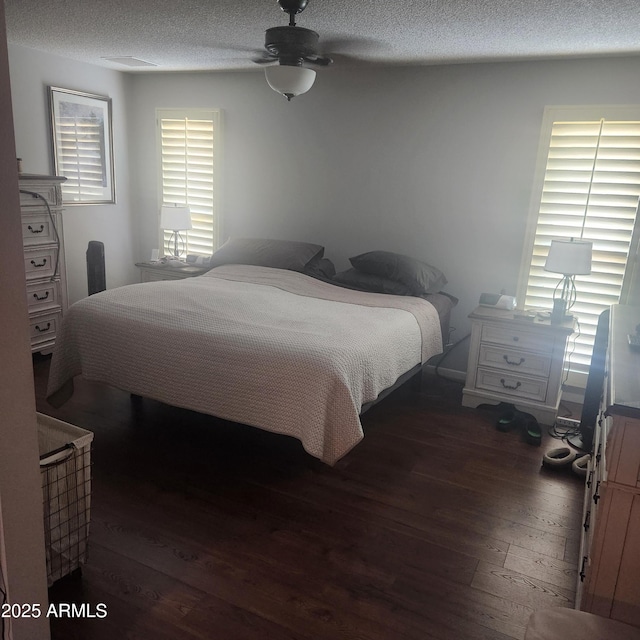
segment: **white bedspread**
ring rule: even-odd
[[[332,465],[364,437],[358,414],[363,404],[373,400],[401,375],[442,350],[439,319],[433,306],[423,299],[358,292],[340,288],[292,271],[230,264],[194,278],[129,285],[88,297],[69,307],[57,339],[50,370],[48,393],[52,404],[61,404],[72,392],[72,380],[77,374],[152,399],[298,438],[309,453]]]

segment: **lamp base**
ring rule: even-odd
[[[550,315],[550,320],[551,324],[562,324],[572,319],[572,315],[566,313],[566,300],[559,298],[555,298],[553,301],[553,309]]]

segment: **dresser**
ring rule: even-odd
[[[585,486],[576,605],[578,609],[640,626],[640,351],[631,350],[628,343],[628,334],[633,334],[640,321],[640,307],[614,305],[611,310],[605,379],[599,416],[594,431],[592,457],[588,467]]]
[[[514,404],[519,410],[532,414],[541,424],[553,424],[558,411],[568,339],[574,331],[574,320],[561,324],[551,324],[549,320],[538,317],[526,319],[517,312],[479,306],[469,316],[472,322],[472,328],[467,372],[462,402],[463,406],[476,407],[482,404],[496,404],[503,402]]]
[[[24,261],[26,278],[26,291],[29,315],[31,347],[33,352],[51,353],[63,314],[67,307],[67,291],[62,214],[62,204],[61,183],[66,179],[61,177],[21,174],[19,180]]]
[[[172,266],[159,262],[155,263],[151,262],[143,262],[135,264],[140,270],[141,282],[147,282],[167,280],[175,280],[198,276],[210,270],[210,267],[197,266],[185,264],[184,266]]]

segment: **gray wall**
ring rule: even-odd
[[[483,291],[515,293],[544,106],[562,104],[640,104],[640,59],[619,58],[419,67],[350,69],[340,65],[321,71],[312,90],[288,103],[267,87],[262,71],[226,73],[152,73],[129,75],[84,66],[82,77],[69,72],[80,63],[62,64],[51,57],[14,47],[10,58],[12,79],[21,89],[14,97],[18,150],[34,135],[40,137],[32,150],[37,155],[48,133],[44,125],[35,130],[22,108],[26,99],[41,99],[42,86],[49,83],[113,95],[116,114],[119,210],[90,238],[86,235],[85,222],[105,218],[98,209],[67,213],[67,244],[84,243],[72,249],[71,269],[79,269],[80,251],[84,260],[85,239],[101,239],[119,245],[119,259],[129,262],[148,258],[157,243],[158,201],[155,138],[155,107],[213,107],[223,109],[222,191],[223,237],[244,235],[300,239],[323,243],[339,269],[348,267],[348,256],[378,248],[407,253],[438,266],[449,278],[448,291],[461,299],[452,319],[459,339],[470,329],[467,317]],[[447,368],[465,369],[465,348],[448,359]],[[124,266],[120,278],[109,283],[110,287],[124,280]]]
[[[111,287],[129,283],[137,276],[133,261],[135,235],[133,231],[130,198],[131,185],[129,164],[126,95],[132,77],[122,73],[16,46],[9,45],[9,58],[17,153],[23,160],[24,171],[30,173],[53,174],[51,152],[47,86],[53,86],[110,96],[113,101],[114,158],[115,162],[116,204],[102,205],[75,205],[66,207],[63,218],[69,295],[70,303],[87,296],[86,251],[89,240],[104,241],[107,272],[107,286]]]

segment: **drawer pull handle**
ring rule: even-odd
[[[506,363],[510,365],[518,366],[524,363],[525,362],[525,358],[521,357],[518,361],[513,361],[509,360],[508,355],[503,355],[503,357]]]
[[[600,498],[599,492],[600,482],[599,480],[596,484],[595,489],[593,496],[593,500],[595,504],[597,504]]]
[[[585,532],[588,531],[590,524],[590,511],[587,511],[586,513],[585,520],[583,524],[583,529],[584,527]]]
[[[39,229],[35,229],[30,225],[28,225],[28,228],[31,233],[36,234],[42,233],[44,229],[44,225],[42,224],[41,224]]]
[[[584,556],[582,562],[580,572],[579,574],[581,582],[584,582],[584,580],[586,576],[586,565],[588,558],[587,556]]]
[[[42,296],[38,296],[37,292],[33,294],[33,297],[38,301],[40,301],[48,299],[49,295],[49,291],[48,291]]]
[[[521,382],[519,381],[514,385],[509,385],[505,382],[504,378],[500,380],[500,381],[502,385],[505,389],[515,390],[519,388],[521,386]]]
[[[42,333],[43,332],[49,331],[51,327],[51,323],[49,321],[46,326],[47,327],[42,328],[38,325],[35,326],[35,329],[40,332]]]
[[[40,268],[46,266],[47,262],[47,258],[43,258],[43,262],[41,263],[37,263],[33,260],[30,261],[32,266],[33,266],[36,268]]]
[[[590,471],[589,472],[588,477],[586,483],[586,485],[589,489],[592,485],[594,471],[592,470]]]

